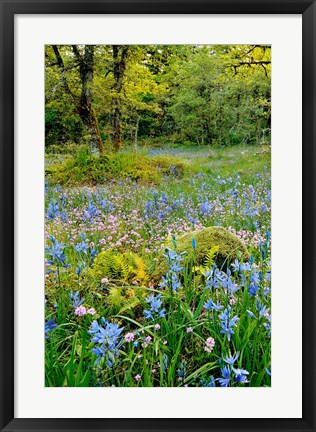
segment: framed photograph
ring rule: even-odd
[[[315,1],[168,1],[34,2],[1,0],[1,300],[1,431],[66,430],[315,430],[314,230],[315,106]]]

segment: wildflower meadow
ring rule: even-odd
[[[271,151],[265,114],[269,84],[266,70],[244,66],[250,50],[258,63],[267,50],[242,46],[242,53],[233,46],[222,51],[219,47],[207,52],[199,48],[184,53],[171,47],[166,53],[156,46],[147,48],[151,62],[143,63],[141,49],[131,48],[125,56],[124,46],[102,47],[95,50],[94,81],[89,83],[91,93],[87,103],[96,108],[103,144],[113,140],[113,147],[98,153],[92,149],[92,133],[87,120],[76,118],[69,107],[69,92],[56,84],[61,69],[72,59],[80,65],[87,60],[88,47],[48,46],[47,60],[56,56],[59,73],[54,63],[46,65],[46,89],[56,89],[52,99],[47,96],[46,113],[45,250],[45,386],[57,387],[270,387],[271,381]],[[112,86],[101,80],[98,70],[102,70],[101,57],[116,65],[120,61],[124,91],[120,104],[113,95],[121,92],[114,72]],[[196,118],[206,118],[202,107],[212,117],[222,115],[211,127],[217,135],[207,137],[207,127],[197,126]],[[74,80],[77,65],[65,69],[64,79],[68,80],[69,91],[75,94],[82,87]],[[205,67],[212,76],[212,95],[199,87],[206,79],[202,74]],[[78,143],[60,140],[65,134],[79,136]],[[231,75],[223,82],[229,61],[233,62]],[[180,80],[181,75],[191,78],[191,86]],[[112,106],[109,113],[101,111],[101,104]],[[193,94],[194,84],[200,89],[199,96]],[[149,131],[160,128],[159,137]],[[112,136],[108,129],[112,123],[114,130]],[[237,63],[236,51],[240,57],[240,67]],[[200,136],[199,142],[194,142],[193,136]],[[248,78],[239,74],[239,67]],[[122,125],[116,130],[116,120]],[[189,109],[194,118],[187,116]]]

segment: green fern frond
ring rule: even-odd
[[[135,271],[135,277],[137,281],[143,282],[147,280],[148,278],[147,274],[146,273],[145,264],[141,257],[135,257],[135,265],[136,267],[134,271]]]
[[[128,264],[127,260],[123,259],[122,258],[121,267],[121,276],[123,280],[128,280],[129,278],[133,273],[133,268]]]
[[[119,308],[121,307],[124,301],[123,292],[122,294],[123,288],[121,287],[112,287],[109,292],[109,294],[107,298],[107,300],[110,306],[115,306],[113,307]]]
[[[127,300],[124,303],[123,307],[120,309],[119,314],[125,313],[129,311],[129,312],[134,310],[140,303],[140,299],[138,297],[134,296],[132,297],[131,297]]]
[[[216,245],[215,247],[214,245],[206,255],[204,262],[204,267],[210,269],[215,262],[216,256],[219,250],[219,246]]]

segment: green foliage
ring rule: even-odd
[[[63,98],[60,100],[54,100],[49,103],[47,103],[45,111],[45,140],[47,151],[51,151],[51,147],[57,144],[63,149],[64,147],[68,147],[69,142],[74,142],[77,144],[82,134],[82,124],[79,118],[74,113],[71,104]]]
[[[215,264],[216,260],[216,256],[219,250],[219,246],[215,245],[216,246],[212,246],[212,247],[208,253],[206,254],[205,259],[203,265],[197,266],[194,267],[194,271],[197,272],[198,272],[202,275],[204,275],[206,271],[210,271],[211,267]]]
[[[125,314],[133,317],[138,308],[143,301],[147,293],[148,292],[141,287],[119,286],[115,286],[109,288],[109,293],[106,300],[109,308],[112,314]]]
[[[131,252],[116,253],[111,250],[106,250],[98,254],[94,261],[92,268],[87,271],[87,274],[91,276],[96,281],[101,281],[102,278],[107,278],[111,280],[120,280],[124,282],[132,281],[136,281],[143,284],[147,279],[146,268],[145,264],[142,258]]]
[[[92,267],[84,272],[83,276],[86,283],[93,285],[100,285],[101,279],[106,278],[109,280],[108,285],[108,294],[106,298],[106,303],[112,314],[121,313],[125,313],[134,317],[135,310],[147,292],[141,286],[148,281],[148,275],[146,271],[146,265],[143,259],[135,254],[129,251],[122,253],[117,253],[111,250],[106,250],[98,254],[94,261]]]
[[[187,139],[198,144],[227,145],[234,145],[242,143],[263,143],[269,141],[270,127],[270,64],[270,49],[266,47],[252,47],[247,45],[239,46],[204,46],[192,54],[189,62],[185,61],[177,65],[172,78],[173,85],[177,86],[174,94],[173,101],[169,106],[169,112],[173,118],[181,140]]]
[[[46,340],[45,359],[45,385],[51,387],[88,387],[91,379],[91,370],[89,370],[88,365],[90,354],[88,347],[88,343],[89,343],[87,335],[84,331],[80,333],[80,340],[78,340],[78,330],[70,336],[67,335],[68,346],[64,347],[66,338],[64,330],[56,332],[60,334],[58,340],[55,336]]]
[[[210,256],[210,251],[215,246],[219,248],[216,254],[215,264],[220,268],[230,262],[237,258],[241,258],[245,259],[247,256],[247,249],[243,242],[233,234],[224,228],[214,226],[199,230],[199,231],[187,233],[177,239],[177,249],[178,253],[187,251],[188,260],[194,258],[197,264],[203,264]],[[193,237],[196,241],[196,250],[193,250],[192,245],[192,241]],[[215,254],[214,249],[211,255]],[[211,259],[215,257],[213,255]]]
[[[177,154],[177,158],[166,156],[166,169],[173,165],[175,159],[183,161],[184,173],[181,181],[167,174],[162,183],[134,185],[129,182],[114,182],[101,188],[58,188],[46,186],[46,208],[53,201],[60,203],[60,209],[71,215],[67,224],[61,223],[59,218],[46,219],[47,240],[52,232],[65,246],[64,252],[71,267],[60,269],[59,278],[54,271],[46,274],[45,310],[46,319],[54,318],[58,326],[45,341],[45,386],[183,387],[200,387],[203,381],[209,382],[211,374],[216,379],[220,378],[225,356],[241,353],[233,367],[247,369],[250,387],[271,386],[271,378],[267,372],[271,367],[271,342],[268,335],[267,314],[261,315],[258,309],[258,300],[270,310],[271,306],[270,277],[270,253],[263,255],[258,246],[259,237],[269,225],[270,212],[259,213],[254,223],[243,211],[235,212],[234,201],[226,202],[236,184],[243,204],[244,195],[250,185],[256,190],[258,208],[264,200],[264,188],[270,189],[270,146],[237,146],[228,148],[205,146],[175,146],[171,148],[152,149],[151,154],[170,152]],[[206,289],[204,272],[215,263],[222,267],[222,260],[218,259],[220,252],[231,261],[235,258],[229,249],[237,256],[240,251],[241,259],[248,255],[244,244],[221,227],[204,228],[194,232],[193,224],[188,222],[187,208],[198,209],[205,198],[210,202],[219,200],[225,207],[219,219],[224,226],[251,234],[244,237],[260,277],[258,294],[254,296],[249,294],[250,272],[245,272],[245,281],[240,278],[239,272],[232,272],[230,279],[240,287],[232,296],[222,286],[215,290]],[[159,275],[154,278],[150,266],[159,255],[161,243],[172,246],[166,238],[171,233],[178,233],[177,250],[187,249],[185,268],[179,275],[181,286],[175,293],[158,286]],[[91,341],[90,326],[94,320],[101,322],[101,318],[125,328],[121,335],[123,343],[111,369],[103,362],[95,366],[96,355],[90,350],[96,345]],[[98,207],[100,219],[105,223],[103,229],[97,230],[94,220],[86,221],[87,237],[99,250],[105,244],[99,240],[112,236],[113,249],[101,253],[94,261],[89,251],[80,253],[75,250],[82,227],[81,216],[73,217],[73,208],[82,215],[91,201]],[[147,199],[153,198],[152,189],[160,196],[164,192],[169,200],[166,206],[180,198],[184,200],[160,221],[157,215],[151,219],[145,217]],[[124,150],[115,155],[107,155],[108,160],[114,160],[110,169],[119,178],[137,159],[152,160],[157,167],[157,156],[146,157],[144,151],[137,154]],[[230,341],[221,333],[220,315],[223,311],[208,310],[203,306],[211,299],[225,308],[230,304],[232,313],[240,318]],[[51,154],[47,157],[48,168],[74,162],[80,171],[85,171],[93,159],[86,151],[74,149],[73,155]],[[164,317],[154,316],[154,320],[146,319],[143,312],[151,307],[147,300],[150,294],[161,295],[162,308],[166,309]],[[77,316],[68,295],[80,289],[80,298],[85,298],[83,305],[86,309],[95,308],[95,315]],[[141,236],[135,248],[127,242],[117,246],[117,242],[125,234],[130,234],[133,229]],[[214,212],[206,215],[199,213],[199,220],[203,226],[216,224],[218,215]],[[96,201],[100,191],[103,197],[111,202],[114,208],[108,215]],[[119,216],[120,223],[114,235],[107,219],[111,214]],[[212,336],[216,342],[212,352],[205,351],[205,341]],[[230,385],[243,387],[249,385],[235,382],[233,371]],[[186,371],[181,382],[177,371],[185,365]],[[134,334],[134,340],[128,343],[124,337],[130,332]],[[78,265],[85,268],[79,276],[75,271]],[[131,247],[137,253],[122,253]],[[198,274],[190,271],[189,265],[198,269]],[[224,232],[227,236],[226,242],[219,240]],[[196,252],[192,247],[192,238],[196,240]],[[145,338],[151,336],[151,341],[145,346]],[[107,277],[109,281],[105,285],[100,280]],[[209,236],[210,231],[217,231],[217,235]],[[247,310],[252,312],[255,317],[249,317]],[[138,210],[133,220],[133,210]],[[182,235],[189,228],[192,232]],[[138,375],[142,378],[138,381],[134,377]],[[161,271],[162,276],[166,270],[165,266]],[[121,198],[112,201],[112,196]]]
[[[96,114],[101,136],[104,141],[110,142],[113,132],[114,105],[118,104],[120,108],[120,127],[124,141],[133,143],[136,148],[138,138],[147,139],[164,137],[176,142],[220,146],[243,144],[269,144],[271,129],[271,47],[264,45],[190,45],[186,46],[168,45],[137,45],[129,46],[126,67],[121,85],[121,91],[117,94],[113,69],[113,47],[109,45],[101,45],[94,48],[93,82],[91,86],[93,110]],[[45,113],[46,147],[69,142],[82,142],[84,138],[84,127],[75,104],[80,98],[80,75],[72,47],[68,45],[59,46],[59,51],[64,63],[65,73],[61,74],[52,47],[47,45],[45,49],[46,70],[45,77]],[[64,80],[68,81],[68,91],[64,85]],[[83,46],[78,46],[79,51],[83,52]],[[151,176],[147,172],[144,177]]]
[[[212,246],[212,247],[208,253],[206,255],[204,263],[204,266],[209,269],[215,263],[216,257],[217,254],[219,250],[219,246],[215,245],[216,246]]]
[[[208,263],[213,262],[220,268],[226,267],[229,263],[234,261],[234,259],[246,259],[248,255],[246,246],[240,239],[223,227],[212,226],[193,232],[186,233],[176,239],[177,249],[178,253],[187,252],[184,256],[184,266],[204,266]],[[155,269],[155,276],[159,278],[165,274],[167,269],[163,255],[161,254]],[[192,244],[192,239],[196,239],[196,249],[193,249]],[[173,248],[173,245],[170,241],[165,247]]]
[[[128,178],[133,181],[148,183],[159,183],[163,180],[164,176],[170,176],[180,178],[183,176],[189,165],[180,159],[172,156],[155,156],[151,157],[136,153],[126,153],[122,152],[114,154],[110,154],[98,157],[84,151],[79,153],[74,157],[69,157],[60,163],[58,160],[49,164],[46,168],[45,174],[50,183],[70,186],[79,185],[91,185],[102,184],[109,180],[121,178]]]

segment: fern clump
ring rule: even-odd
[[[136,312],[144,298],[147,292],[143,287],[148,279],[146,271],[146,265],[142,258],[132,252],[117,253],[112,250],[106,250],[97,255],[91,268],[85,272],[85,277],[95,284],[100,284],[101,280],[105,278],[109,279],[109,284],[107,294],[105,298],[106,305],[109,307],[112,314],[125,314],[134,317]]]
[[[144,283],[147,279],[146,266],[142,258],[131,252],[117,253],[111,250],[106,250],[99,253],[95,259],[92,268],[88,271],[89,275],[93,277],[94,280],[99,281],[104,278],[108,278],[110,280],[118,280],[124,282],[133,282]]]

